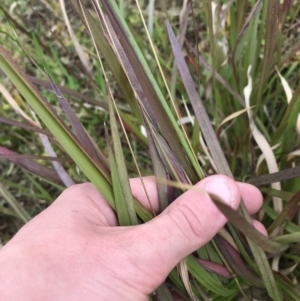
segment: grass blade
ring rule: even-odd
[[[52,161],[52,164],[56,172],[60,178],[62,182],[63,184],[64,182],[65,187],[69,187],[75,184],[75,183],[72,178],[71,178],[63,167],[60,163],[61,162]],[[47,153],[51,156],[56,157],[56,154],[54,150],[51,145],[50,141],[49,141],[48,137],[42,134],[39,134],[40,138],[45,149]]]
[[[278,252],[281,248],[280,244],[275,244],[259,231],[255,229],[253,225],[248,222],[244,217],[223,202],[220,198],[215,195],[210,194],[211,198],[220,211],[224,214],[230,223],[248,238],[254,242],[266,251],[272,253]]]
[[[79,167],[95,185],[101,192],[107,201],[113,206],[113,196],[111,186],[105,177],[101,173],[92,160],[84,150],[76,138],[62,121],[55,113],[47,102],[32,83],[27,78],[3,47],[0,45],[0,66],[20,92],[43,121],[60,143],[68,152],[69,154],[74,160]]]
[[[238,252],[224,239],[219,235],[218,235],[213,239],[217,242],[218,240],[218,247],[222,252],[222,254],[226,259],[232,269],[236,275],[240,277],[249,283],[259,287],[264,287],[263,281],[248,268],[241,258]]]
[[[169,22],[167,20],[167,28],[175,59],[177,61],[177,65],[194,110],[196,116],[200,125],[201,130],[215,162],[219,172],[231,177],[233,177],[225,158],[212,127],[206,112],[203,106],[196,90],[192,79],[179,46]],[[268,292],[274,299],[280,301],[282,297],[277,287],[273,273],[271,269],[264,251],[248,239],[248,240],[261,273]],[[243,214],[247,219],[250,219],[249,215],[243,203],[240,206]]]
[[[47,127],[78,166],[89,179],[101,193],[114,210],[115,206],[111,184],[102,174],[97,165],[85,150],[78,140],[52,109],[48,103],[39,92],[35,86],[28,80],[27,76],[23,73],[4,48],[0,44],[0,67],[8,76],[44,123]],[[134,202],[134,206],[137,213],[144,222],[149,221],[153,217],[140,203],[135,200]]]
[[[274,173],[253,177],[247,182],[249,183],[256,186],[261,186],[270,184],[275,182],[279,182],[295,178],[300,176],[300,166],[297,166],[290,168]]]
[[[280,139],[283,137],[288,136],[292,139],[293,135],[286,135],[283,133],[287,133],[289,134],[289,132],[294,131],[297,119],[300,106],[300,82],[293,94],[292,99],[291,99],[283,117],[278,127],[276,132],[273,137],[272,142],[274,145]]]
[[[121,143],[118,131],[118,128],[116,120],[114,106],[112,99],[109,103],[109,108],[110,122],[112,137],[112,147],[109,145],[110,143],[108,135],[107,133],[107,137],[110,157],[110,163],[113,164],[112,175],[114,193],[115,197],[116,211],[118,215],[118,219],[121,226],[137,225],[137,220],[136,213],[134,209],[134,205],[126,167]]]
[[[197,92],[192,78],[186,64],[182,53],[173,31],[169,22],[167,20],[166,23],[169,37],[178,69],[180,73],[187,92],[192,105],[203,135],[205,139],[211,153],[213,160],[218,163],[218,172],[232,177],[232,174],[227,163],[222,150],[216,136],[206,112],[204,107]]]
[[[19,203],[14,197],[6,188],[0,181],[0,194],[6,201],[16,213],[19,218],[25,223],[27,223],[31,218],[29,214],[26,211]]]
[[[148,120],[146,115],[145,115],[142,110],[142,114],[145,121],[144,120],[147,135],[148,139],[148,142],[151,158],[152,163],[155,176],[158,178],[166,179],[167,177],[166,167],[163,160],[160,155],[156,145],[156,142],[153,136],[153,132],[151,129],[150,121]],[[158,194],[160,211],[163,211],[168,205],[167,193],[168,193],[167,185],[162,184],[158,182],[157,189]]]
[[[298,192],[293,195],[293,196],[288,202],[281,212],[279,214],[272,224],[270,226],[268,229],[268,233],[271,233],[278,227],[286,220],[291,220],[298,211],[299,210],[300,196],[300,192]]]
[[[195,278],[200,283],[208,289],[218,295],[221,296],[225,297],[229,296],[233,296],[237,293],[234,289],[230,289],[225,287],[221,284],[221,282],[216,281],[206,270],[199,265],[195,257],[191,255],[186,258],[187,265],[188,263],[189,270]]]
[[[166,102],[140,50],[132,36],[126,24],[121,17],[117,7],[115,1],[102,0],[101,2],[107,14],[111,24],[114,30],[117,35],[130,63],[146,97],[148,103],[150,104],[156,119],[158,121],[165,139],[166,139],[180,164],[186,171],[192,182],[196,182],[197,178],[195,173],[189,162],[185,153],[183,152],[182,147],[178,139],[179,132],[179,127],[174,119]]]
[[[79,58],[82,64],[88,72],[90,72],[92,68],[85,54],[83,49],[75,35],[70,23],[66,10],[66,8],[64,0],[59,0],[59,2],[64,19],[66,25],[70,36],[72,40],[74,47]]]
[[[252,135],[261,151],[264,155],[267,165],[268,169],[270,173],[278,172],[278,168],[275,156],[270,145],[265,137],[257,127],[255,124],[251,111],[247,111],[251,132],[252,130]],[[244,88],[244,92],[246,108],[250,110],[250,97],[252,90],[252,77],[250,76],[251,66],[249,66],[247,74],[248,78],[248,85]],[[282,200],[278,198],[274,197],[273,202],[275,211],[279,213],[282,211]],[[276,182],[271,184],[273,189],[281,190],[280,182]]]
[[[48,137],[53,138],[53,135],[47,130],[42,129],[37,126],[33,124],[27,124],[14,120],[3,117],[0,117],[0,123],[8,124],[14,126],[28,130],[34,132],[43,134],[47,136]]]
[[[216,80],[220,82],[237,101],[243,106],[244,106],[244,102],[243,99],[232,87],[217,71],[213,70],[212,65],[211,67],[199,53],[198,55],[196,49],[192,47],[192,45],[187,41],[186,40],[185,44],[190,52],[194,54],[197,58],[200,64],[212,74],[214,72]]]
[[[18,166],[36,175],[57,183],[61,183],[61,179],[60,178],[55,171],[43,165],[42,165],[27,157],[27,155],[20,155],[6,148],[0,146],[0,155],[2,158],[2,155],[17,166]]]
[[[80,122],[70,105],[61,92],[51,79],[49,75],[48,76],[54,91],[72,127],[74,131],[76,136],[82,145],[84,145],[85,149],[94,159],[99,167],[102,171],[102,173],[108,181],[110,179],[109,172],[109,168],[106,161],[105,157],[95,145],[90,137]]]
[[[278,44],[279,25],[280,5],[280,0],[269,0],[263,5],[267,5],[267,12],[266,27],[264,41],[265,41],[264,46],[264,59],[262,62],[262,73],[260,77],[258,89],[258,93],[256,95],[256,103],[258,109],[261,97],[266,80],[271,68],[274,58],[274,54],[276,50],[276,44]]]
[[[99,25],[93,18],[88,10],[85,6],[81,4],[81,1],[75,0],[70,0],[76,12],[79,16],[86,27],[89,30],[106,61],[115,78],[127,101],[135,115],[141,120],[139,108],[135,100],[134,94],[126,76],[116,57],[114,52],[112,48]]]

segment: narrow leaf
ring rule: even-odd
[[[158,301],[174,301],[174,299],[171,293],[166,284],[167,283],[162,283],[159,288],[155,291],[157,295]]]
[[[248,182],[253,185],[257,186],[261,186],[270,184],[275,182],[279,182],[295,178],[300,176],[300,166],[295,166],[295,167],[284,169],[286,170],[279,171],[275,173],[272,173],[251,178]]]
[[[242,114],[246,112],[248,111],[246,110],[250,110],[254,107],[252,106],[253,107],[246,108],[233,113],[228,116],[220,123],[218,127],[220,128],[222,126],[229,121],[236,118]]]
[[[264,4],[267,5],[267,14],[265,34],[264,41],[264,58],[262,61],[262,73],[259,80],[258,85],[258,91],[256,97],[256,101],[257,109],[259,106],[264,86],[265,86],[266,80],[272,66],[275,51],[277,50],[276,44],[278,44],[279,28],[280,0],[269,0]]]
[[[64,19],[66,25],[70,36],[73,43],[74,47],[81,62],[87,71],[88,72],[92,71],[92,67],[89,62],[85,53],[76,36],[72,28],[67,14],[64,0],[59,0],[60,5],[61,9]]]
[[[115,179],[118,183],[119,190],[120,196],[118,199],[115,199],[116,209],[118,216],[122,216],[124,224],[122,224],[123,226],[130,225],[137,225],[137,220],[136,213],[134,209],[133,199],[132,195],[127,171],[122,147],[118,131],[117,121],[116,120],[114,106],[112,99],[109,103],[109,109],[111,132],[112,138],[113,158],[115,162],[115,168],[117,169],[112,172],[116,173]],[[109,162],[112,162],[111,158]],[[114,187],[115,182],[112,186]]]
[[[297,212],[299,211],[300,199],[300,191],[294,194],[294,195],[288,202],[268,229],[268,233],[271,233],[278,227],[286,220],[292,220],[292,219]]]
[[[69,187],[75,184],[75,183],[71,177],[69,176],[67,172],[59,162],[53,161],[52,160],[52,164],[55,170],[63,183],[64,183],[65,187]],[[47,153],[51,156],[56,157],[56,154],[47,136],[43,135],[44,134],[39,134],[40,138],[45,149]]]
[[[0,194],[6,201],[10,206],[16,213],[21,220],[25,223],[27,223],[31,218],[29,214],[27,212],[19,203],[14,197],[6,188],[0,181]]]
[[[295,243],[299,243],[300,239],[300,232],[296,232],[294,233],[282,235],[277,236],[273,238],[273,240],[279,243],[286,244]]]
[[[282,245],[273,242],[260,232],[241,215],[236,211],[229,206],[216,195],[210,194],[211,198],[220,211],[224,214],[230,223],[248,238],[254,242],[266,251],[271,253],[275,253],[282,249]]]
[[[217,81],[219,81],[236,100],[243,106],[244,106],[244,101],[243,99],[232,87],[217,71],[213,70],[212,66],[208,64],[208,63],[197,51],[188,41],[185,41],[185,45],[187,46],[188,50],[189,51],[193,53],[198,59],[199,63],[207,70],[212,74],[214,72],[215,77]]]
[[[18,65],[14,62],[6,50],[0,45],[0,67],[10,79],[41,119],[46,126],[66,150],[70,156],[78,166],[89,179],[101,193],[113,209],[115,209],[113,194],[111,183],[102,174],[97,165],[85,150],[78,140],[66,125],[54,111],[37,89],[20,69]],[[150,221],[153,217],[140,203],[135,200],[134,205],[136,211],[140,218],[145,222]]]
[[[279,76],[283,87],[286,95],[287,101],[287,103],[291,103],[290,102],[292,98],[293,92],[291,88],[286,80],[281,74],[276,67],[276,70]],[[298,115],[296,126],[296,129],[299,136],[300,134],[300,116]]]
[[[8,124],[14,126],[28,130],[34,132],[40,133],[45,135],[51,138],[53,138],[53,135],[47,130],[42,129],[37,126],[36,126],[32,124],[31,125],[27,124],[14,120],[3,117],[0,117],[0,123]]]
[[[222,265],[218,264],[215,263],[207,260],[199,259],[197,258],[196,260],[198,261],[200,265],[208,271],[215,273],[223,277],[230,279],[232,278],[232,274],[229,272],[227,268]]]
[[[280,139],[285,136],[284,133],[291,129],[294,130],[298,116],[300,105],[300,82],[293,94],[292,98],[289,103],[284,115],[279,125],[275,134],[274,135],[272,141],[274,145]],[[293,139],[293,135],[290,135],[292,140]]]
[[[48,76],[54,91],[73,129],[78,139],[85,148],[85,151],[89,153],[94,159],[101,170],[103,175],[109,180],[109,169],[105,157],[96,146],[80,122],[78,118],[72,109],[69,103],[65,98],[61,92],[51,79],[49,75]]]
[[[191,255],[186,258],[187,265],[188,263],[189,270],[196,279],[205,287],[216,294],[217,294],[224,297],[229,296],[234,296],[237,292],[233,289],[231,289],[227,288],[221,284],[221,282],[216,281],[206,270],[199,265],[195,257]]]
[[[219,242],[218,244],[218,248],[222,251],[222,255],[226,258],[226,260],[235,274],[251,284],[260,287],[264,287],[263,281],[248,268],[241,258],[239,253],[224,239],[219,235],[216,235],[214,239],[214,240]]]
[[[142,115],[144,120],[145,127],[148,139],[149,149],[153,168],[156,178],[168,179],[166,167],[164,163],[163,159],[160,155],[158,148],[157,148],[155,139],[153,136],[153,131],[151,131],[151,127],[150,122],[147,117],[144,113],[144,111],[142,111]],[[159,203],[160,211],[163,211],[168,205],[168,200],[167,196],[168,190],[167,185],[159,183],[158,182],[157,188]]]
[[[92,35],[97,45],[105,59],[108,65],[114,76],[114,77],[123,93],[125,98],[130,106],[135,115],[141,119],[139,109],[135,100],[134,94],[129,83],[127,78],[119,62],[116,57],[114,52],[112,48],[99,25],[99,23],[94,20],[87,8],[83,5],[81,5],[81,1],[75,0],[70,0],[70,2],[86,27],[91,30],[90,34]],[[86,23],[86,18],[88,23]]]
[[[204,107],[196,90],[194,83],[183,56],[182,52],[169,22],[167,20],[166,23],[169,37],[174,55],[177,65],[179,71],[196,116],[200,126],[201,131],[205,139],[214,161],[217,165],[218,172],[232,177],[232,174],[227,163],[210,121]]]
[[[278,168],[276,159],[273,151],[270,145],[265,137],[258,128],[255,123],[252,114],[252,112],[248,110],[247,112],[249,121],[250,128],[252,132],[253,137],[264,156],[270,173],[278,172]],[[248,83],[244,89],[245,103],[247,109],[251,108],[250,107],[250,97],[252,90],[252,78],[250,74],[251,70],[251,66],[249,66],[247,71]],[[281,212],[282,208],[282,200],[274,196],[273,200],[274,208],[276,212]],[[271,184],[272,188],[275,189],[280,190],[281,186],[280,182],[276,182]]]
[[[6,158],[11,162],[20,167],[36,175],[57,183],[61,183],[61,179],[60,178],[55,171],[47,167],[36,162],[30,158],[26,157],[23,156],[25,155],[20,155],[6,148],[0,146],[0,155]]]
[[[151,72],[147,63],[139,48],[130,32],[129,28],[120,15],[118,8],[115,1],[102,0],[101,2],[113,28],[116,33],[129,61],[140,84],[147,100],[150,105],[156,119],[159,123],[164,137],[169,145],[180,164],[188,174],[188,176],[192,182],[197,182],[197,178],[195,173],[183,150],[180,142],[178,138],[183,137],[176,122],[170,111],[170,109],[162,94],[152,73]]]
[[[99,189],[106,200],[113,206],[113,198],[111,186],[105,177],[101,173],[93,162],[93,158],[89,157],[78,140],[52,109],[48,103],[33,84],[28,79],[18,66],[11,58],[5,49],[0,44],[0,66],[20,92],[39,116],[43,122],[74,160],[79,167],[95,185]]]

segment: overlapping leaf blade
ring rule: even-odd
[[[93,164],[92,157],[90,159],[80,143],[68,128],[56,114],[36,88],[28,80],[24,74],[14,62],[6,51],[0,45],[0,65],[3,70],[20,91],[31,106],[43,121],[60,143],[63,146],[78,165],[102,193],[105,198],[112,204],[113,198],[110,184],[104,177],[99,170],[96,164]]]
[[[85,146],[85,149],[93,159],[100,168],[103,175],[110,182],[109,169],[105,156],[102,153],[96,146],[93,142],[91,138],[84,128],[76,115],[72,109],[70,104],[65,98],[59,89],[54,83],[50,77],[49,78],[50,82],[61,105],[70,123],[77,138],[81,144]]]
[[[149,104],[151,108],[166,140],[170,146],[177,160],[187,173],[190,179],[194,184],[197,180],[197,178],[194,171],[189,162],[186,155],[183,150],[183,148],[179,139],[184,140],[184,139],[174,118],[171,113],[169,108],[143,56],[129,30],[128,27],[122,18],[116,5],[115,1],[110,1],[102,0],[101,2],[113,28],[117,35],[131,65],[147,100],[147,103],[142,103],[146,108]]]
[[[112,47],[105,36],[98,23],[94,19],[89,12],[87,8],[83,5],[81,5],[81,1],[71,0],[70,2],[86,27],[91,30],[90,34],[93,36],[96,43],[99,49],[106,60],[106,61],[126,99],[132,110],[136,116],[141,118],[139,110],[133,92],[126,76],[116,57]],[[87,20],[88,24],[85,24]]]
[[[12,59],[6,50],[0,45],[0,67],[4,71],[31,106],[58,141],[66,150],[73,160],[102,194],[112,207],[115,209],[113,194],[111,184],[102,174],[100,168],[94,160],[85,149],[85,148],[58,116],[36,88],[28,79]],[[134,201],[135,210],[144,222],[151,220],[152,216],[139,202]]]
[[[169,37],[172,47],[176,62],[184,84],[200,126],[202,132],[217,167],[219,172],[224,174],[232,178],[233,177],[219,143],[213,130],[207,114],[196,90],[193,80],[187,67],[183,56],[177,41],[171,27],[170,22],[166,22]],[[254,256],[256,260],[265,284],[269,294],[277,301],[282,300],[282,296],[280,293],[276,284],[274,276],[269,264],[266,256],[262,249],[248,239],[249,245],[250,245]],[[243,214],[249,222],[250,217],[243,203],[241,203],[241,210]]]
[[[61,180],[55,171],[45,166],[40,164],[33,160],[33,158],[29,158],[25,155],[20,155],[6,148],[0,146],[0,154],[2,158],[7,158],[9,161],[26,170],[51,181],[53,181],[57,183],[61,183]]]
[[[16,213],[19,218],[22,219],[23,222],[26,223],[31,219],[31,217],[28,213],[20,204],[15,198],[1,182],[0,183],[0,194],[7,202],[10,206]]]
[[[107,141],[109,152],[109,156],[112,176],[112,180],[114,193],[116,209],[117,214],[120,225],[125,226],[135,225],[138,223],[136,213],[134,209],[134,205],[126,167],[121,143],[116,120],[114,107],[113,100],[110,100],[109,105],[110,125],[111,129],[112,141],[112,146],[107,132]]]

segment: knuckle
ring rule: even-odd
[[[198,210],[194,210],[188,205],[183,202],[181,202],[175,205],[174,208],[170,208],[168,213],[170,217],[174,223],[186,237],[190,240],[198,239],[202,237],[206,227],[202,222],[201,214]]]

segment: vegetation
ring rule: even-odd
[[[214,202],[230,221],[223,232],[180,264],[178,271],[173,271],[157,293],[162,300],[173,300],[169,292],[175,290],[186,300],[300,300],[299,274],[300,218],[298,211],[300,181],[298,164],[300,126],[298,117],[300,104],[299,64],[300,60],[299,3],[289,0],[249,1],[130,1],[126,0],[56,1],[19,1],[3,0],[0,5],[0,66],[1,70],[0,99],[0,191],[1,237],[3,244],[28,220],[49,205],[64,188],[78,182],[92,181],[116,211],[120,225],[132,225],[150,220],[153,216],[131,197],[128,176],[157,175],[161,211],[173,200],[172,195],[177,195],[207,175],[219,173],[259,186],[264,194],[264,204],[257,217],[268,230],[269,238],[263,237],[249,222],[249,216],[243,204],[237,213],[214,198]],[[221,266],[231,276],[225,277],[220,270]],[[199,258],[207,264],[198,264]]]

